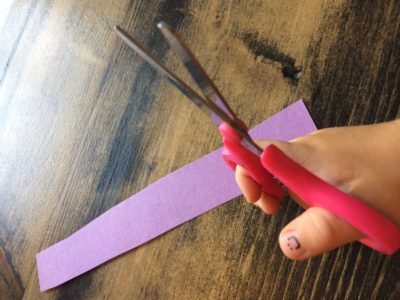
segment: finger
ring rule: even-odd
[[[239,166],[236,167],[235,177],[238,185],[248,202],[253,203],[262,209],[264,213],[269,214],[275,214],[279,208],[279,204],[278,200],[271,196],[262,192],[261,188],[248,174],[245,169]]]
[[[238,165],[236,166],[235,177],[236,181],[241,191],[245,197],[248,202],[253,203],[260,199],[262,195],[262,191],[260,186],[253,180],[245,169]],[[260,147],[264,148],[273,143],[274,144],[284,151],[288,151],[289,147],[289,143],[277,141],[266,140],[258,141],[257,142],[260,146]]]
[[[262,191],[260,199],[254,203],[257,206],[261,208],[264,213],[269,214],[275,214],[278,210],[280,206],[280,204],[278,200],[271,196],[263,192]]]
[[[236,166],[235,177],[236,181],[240,189],[244,195],[248,202],[253,203],[258,200],[260,199],[262,193],[261,188],[250,176],[245,169],[238,165]]]
[[[240,189],[249,203],[253,203],[259,207],[267,214],[275,214],[279,208],[280,204],[278,200],[267,194],[262,192],[261,187],[253,180],[245,169],[238,165],[236,168],[235,177],[237,183]],[[293,157],[297,152],[292,148],[296,146],[288,142],[278,141],[265,140],[257,141],[257,143],[260,147],[265,148],[272,144],[276,145],[278,147],[288,155],[294,159],[297,157]],[[295,199],[298,203],[304,207],[304,203],[297,197]]]
[[[313,207],[306,211],[286,226],[281,232],[279,240],[280,246],[285,255],[292,259],[298,260],[305,259],[318,255],[336,248],[348,243],[361,239],[363,237],[362,233],[344,221],[333,214],[321,208]]]

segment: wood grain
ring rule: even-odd
[[[7,0],[0,3],[0,292],[2,299],[291,299],[400,299],[400,253],[387,258],[355,243],[309,261],[295,262],[285,259],[278,248],[277,239],[280,229],[302,211],[292,202],[286,201],[276,217],[267,217],[238,198],[60,287],[45,293],[39,293],[35,256],[37,252],[68,236],[116,204],[167,174],[220,146],[221,141],[217,131],[185,98],[118,40],[111,28],[119,23],[185,79],[189,77],[155,28],[156,22],[163,18],[179,29],[237,113],[253,126],[300,98],[304,99],[318,127],[374,123],[400,117],[400,4],[397,0],[379,1],[349,0],[231,1],[103,0]]]

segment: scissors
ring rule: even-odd
[[[171,26],[164,22],[160,22],[157,26],[166,39],[170,46],[182,61],[194,81],[199,87],[204,96],[200,95],[190,87],[172,71],[120,27],[115,26],[116,34],[131,48],[158,71],[202,111],[207,114],[219,129],[224,145],[222,157],[228,166],[235,172],[236,165],[243,167],[255,182],[261,186],[263,192],[273,197],[279,201],[284,197],[285,192],[282,185],[294,192],[310,207],[317,206],[325,209],[341,218],[362,232],[365,236],[360,242],[384,254],[392,254],[400,248],[400,228],[389,219],[359,200],[347,194],[321,179],[287,156],[278,148],[272,144],[263,150],[254,142],[248,132],[248,127],[236,115],[193,54]]]

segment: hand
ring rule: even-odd
[[[264,148],[273,143],[292,159],[325,181],[364,202],[381,213],[400,226],[400,120],[391,122],[372,125],[324,129],[288,142],[270,141],[260,141],[259,145]],[[363,234],[349,224],[324,209],[316,207],[308,208],[296,195],[289,191],[290,196],[302,207],[307,210],[291,222],[281,232],[279,240],[281,249],[287,257],[298,260],[309,258],[362,238]],[[277,212],[279,205],[277,200],[263,193],[260,188],[249,176],[243,168],[237,166],[235,175],[237,183],[248,201],[258,206],[267,214],[273,214]]]

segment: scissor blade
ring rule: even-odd
[[[262,150],[252,139],[246,130],[243,130],[242,123],[230,107],[213,82],[209,77],[194,55],[189,48],[170,25],[165,22],[160,21],[157,26],[161,31],[171,47],[181,59],[193,79],[202,91],[206,99],[213,103],[223,111],[229,115],[230,117],[240,129],[240,135],[243,139],[241,143],[251,151],[259,154]],[[218,126],[221,124],[221,120],[217,114],[212,113],[211,116],[212,121]]]
[[[208,102],[200,96],[170,70],[165,66],[152,54],[143,47],[125,31],[125,30],[118,26],[116,26],[115,29],[119,37],[132,49],[138,54],[148,63],[167,78],[172,84],[176,87],[196,105],[200,108],[204,107],[203,102]]]
[[[252,148],[259,148],[249,137],[245,131],[220,108],[214,103],[202,97],[191,88],[170,70],[165,66],[159,60],[136,41],[123,29],[117,25],[115,29],[118,35],[125,43],[158,71],[162,74],[176,87],[196,105],[201,110],[208,115],[213,113],[235,130],[244,140],[245,144],[252,145]]]
[[[239,120],[213,82],[209,77],[194,55],[191,51],[170,25],[163,21],[158,23],[158,27],[172,48],[177,54],[180,57],[193,79],[200,88],[207,99],[213,102],[229,115],[235,121],[240,124]],[[219,120],[212,120],[218,124]]]

